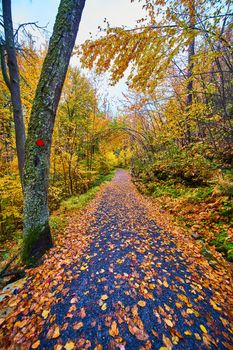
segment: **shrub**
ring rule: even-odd
[[[22,221],[23,201],[22,192],[19,177],[17,176],[13,177],[8,175],[6,175],[0,178],[0,236],[0,240],[4,241],[9,238],[11,238],[15,230],[22,226]]]

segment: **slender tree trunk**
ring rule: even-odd
[[[15,47],[14,40],[14,35],[12,19],[11,6],[11,0],[2,0],[3,19],[5,36],[5,47],[7,55],[7,61],[9,72],[9,76],[6,68],[5,59],[5,51],[3,47],[1,49],[1,65],[4,79],[10,91],[11,96],[11,100],[13,108],[14,122],[16,138],[16,147],[18,160],[18,164],[21,182],[22,183],[23,176],[23,172],[25,156],[25,141],[26,139],[25,126],[23,118],[21,98],[20,89],[20,83],[18,67]]]
[[[28,262],[35,260],[42,256],[44,252],[52,246],[52,241],[49,224],[48,195],[48,186],[50,163],[50,155],[53,130],[56,112],[69,62],[81,19],[83,9],[85,4],[85,0],[61,0],[52,35],[49,44],[48,52],[45,59],[36,92],[29,123],[28,134],[26,145],[26,150],[24,180],[24,234],[23,261]]]
[[[195,36],[193,32],[195,25],[195,0],[192,0],[189,6],[189,11],[190,27],[192,31],[191,34],[190,42],[188,48],[188,72],[187,77],[188,81],[187,88],[186,109],[186,110],[188,114],[193,103],[193,73],[194,63],[193,61],[195,53]],[[188,118],[186,120],[186,128],[187,142],[190,143],[191,141],[191,133],[190,126]]]

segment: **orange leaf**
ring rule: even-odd
[[[139,306],[144,307],[146,306],[146,302],[142,300],[141,299],[138,303]]]
[[[38,340],[33,344],[32,344],[31,348],[33,349],[37,349],[38,348],[40,344],[40,340]]]
[[[168,350],[171,350],[173,347],[173,345],[170,339],[163,334],[162,340],[163,338],[163,343],[164,343]]]
[[[86,316],[85,308],[83,307],[82,307],[79,314],[81,318],[85,318]]]
[[[139,340],[147,340],[149,338],[147,333],[143,330],[142,330],[135,326],[135,324],[130,320],[129,319],[128,328],[129,330],[131,334],[132,334]]]
[[[116,321],[113,321],[111,327],[109,331],[109,334],[113,337],[117,336],[119,333],[119,332]]]
[[[54,332],[52,336],[53,339],[58,338],[60,335],[60,331],[59,326],[56,326]]]
[[[103,350],[103,349],[102,345],[98,344],[94,349],[95,350]]]
[[[75,330],[79,330],[82,326],[83,328],[83,322],[77,322],[79,323],[75,323],[73,326],[73,329]]]

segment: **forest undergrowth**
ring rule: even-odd
[[[233,261],[233,231],[232,227],[233,207],[233,176],[231,168],[227,165],[224,169],[216,163],[208,161],[203,157],[197,154],[183,150],[179,152],[176,148],[176,152],[160,152],[156,160],[144,167],[139,163],[134,171],[136,173],[134,181],[139,191],[147,195],[153,202],[162,216],[166,217],[187,234],[193,237],[202,247],[202,253],[210,260],[214,259],[212,253],[208,250],[212,247],[222,254],[228,261]]]

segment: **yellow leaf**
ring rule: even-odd
[[[181,294],[177,294],[177,296],[178,298],[186,303],[189,303],[189,301],[187,297],[185,295]]]
[[[105,302],[101,307],[102,310],[106,310],[107,308],[107,304]]]
[[[216,305],[216,303],[214,301],[210,300],[210,304],[212,305],[213,309],[218,310],[216,311],[221,311],[222,309]]]
[[[64,347],[66,350],[73,350],[75,346],[75,344],[70,340],[69,339]]]
[[[169,286],[166,280],[164,282],[163,280],[163,284],[167,289]]]
[[[193,314],[194,312],[195,311],[189,308],[185,311],[189,314]]]
[[[176,307],[178,308],[182,308],[182,304],[178,302],[176,302]]]
[[[40,344],[40,340],[38,340],[30,347],[33,349],[37,349],[38,348]]]
[[[108,299],[108,295],[105,294],[101,296],[102,301],[103,300],[107,300]]]
[[[207,331],[204,325],[200,325],[200,329],[204,332],[202,333],[206,333],[207,335]]]
[[[52,323],[55,321],[56,317],[56,315],[54,315],[50,318],[49,322]]]
[[[172,338],[172,342],[175,346],[176,345],[179,343],[179,337],[175,335],[173,335]]]
[[[141,299],[138,303],[139,306],[144,307],[146,306],[146,302],[142,300]]]
[[[188,330],[184,332],[185,335],[190,336],[192,335],[192,332],[189,330]]]
[[[103,349],[102,345],[98,344],[94,349],[95,350],[103,350]]]
[[[59,326],[56,326],[56,327],[52,336],[53,339],[58,338],[60,335],[60,331]]]
[[[119,332],[116,321],[113,321],[111,327],[109,331],[109,334],[113,337],[117,336],[119,333]]]
[[[168,350],[168,348],[163,346],[158,349],[160,350]]]
[[[89,268],[88,267],[87,265],[82,265],[84,266],[81,266],[80,270],[83,271]]]
[[[43,310],[42,315],[43,318],[46,319],[47,319],[48,316],[50,311],[48,310]]]
[[[164,319],[165,323],[170,327],[174,327],[174,326],[171,320],[168,319]]]

